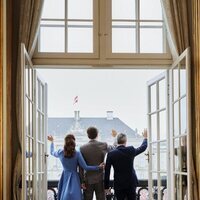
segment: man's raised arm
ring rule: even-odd
[[[144,138],[142,143],[141,146],[135,149],[135,154],[136,156],[140,154],[146,150],[147,146],[147,129],[144,129],[143,135],[143,139]]]
[[[117,145],[116,137],[117,135],[117,131],[113,129],[112,130],[111,134],[114,139],[113,145],[109,145],[108,143],[107,148],[107,152],[109,152],[115,149],[116,149]]]

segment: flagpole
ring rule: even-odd
[[[74,111],[79,111],[78,107],[79,103],[78,105],[79,101],[79,98],[77,94],[74,98],[73,104],[74,108]]]

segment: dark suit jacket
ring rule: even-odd
[[[119,146],[114,150],[108,153],[105,169],[105,180],[104,178],[105,189],[109,189],[109,183],[110,171],[112,165],[114,169],[114,188],[115,190],[128,189],[132,187],[136,187],[138,183],[137,177],[134,168],[134,158],[138,155],[146,150],[147,146],[147,139],[144,139],[142,144],[139,148],[135,148],[132,146],[127,147],[123,146]]]
[[[88,166],[89,165],[98,165],[104,161],[105,154],[110,151],[114,148],[116,148],[113,144],[113,146],[106,144],[108,143],[98,141],[96,140],[90,140],[88,143],[80,147],[80,150]],[[98,183],[103,180],[103,170],[95,171],[89,171],[85,172],[82,168],[80,168],[80,172],[81,182],[85,182],[85,181],[89,184],[93,184]]]

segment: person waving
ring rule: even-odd
[[[76,150],[75,147],[76,146],[75,139],[74,135],[70,134],[69,134],[65,137],[64,144],[64,148],[57,151],[54,150],[54,140],[52,136],[48,136],[48,139],[51,143],[50,150],[50,154],[55,157],[60,159],[61,162],[63,167],[63,171],[58,185],[58,200],[81,200],[82,198],[80,179],[79,175],[77,171],[77,167],[80,166],[85,170],[87,171],[91,170],[92,171],[97,171],[103,169],[104,165],[103,163],[99,164],[99,166],[88,166],[82,156],[81,152]]]

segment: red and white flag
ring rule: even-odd
[[[76,96],[74,97],[74,101],[73,105],[77,103],[78,103],[78,96]]]

